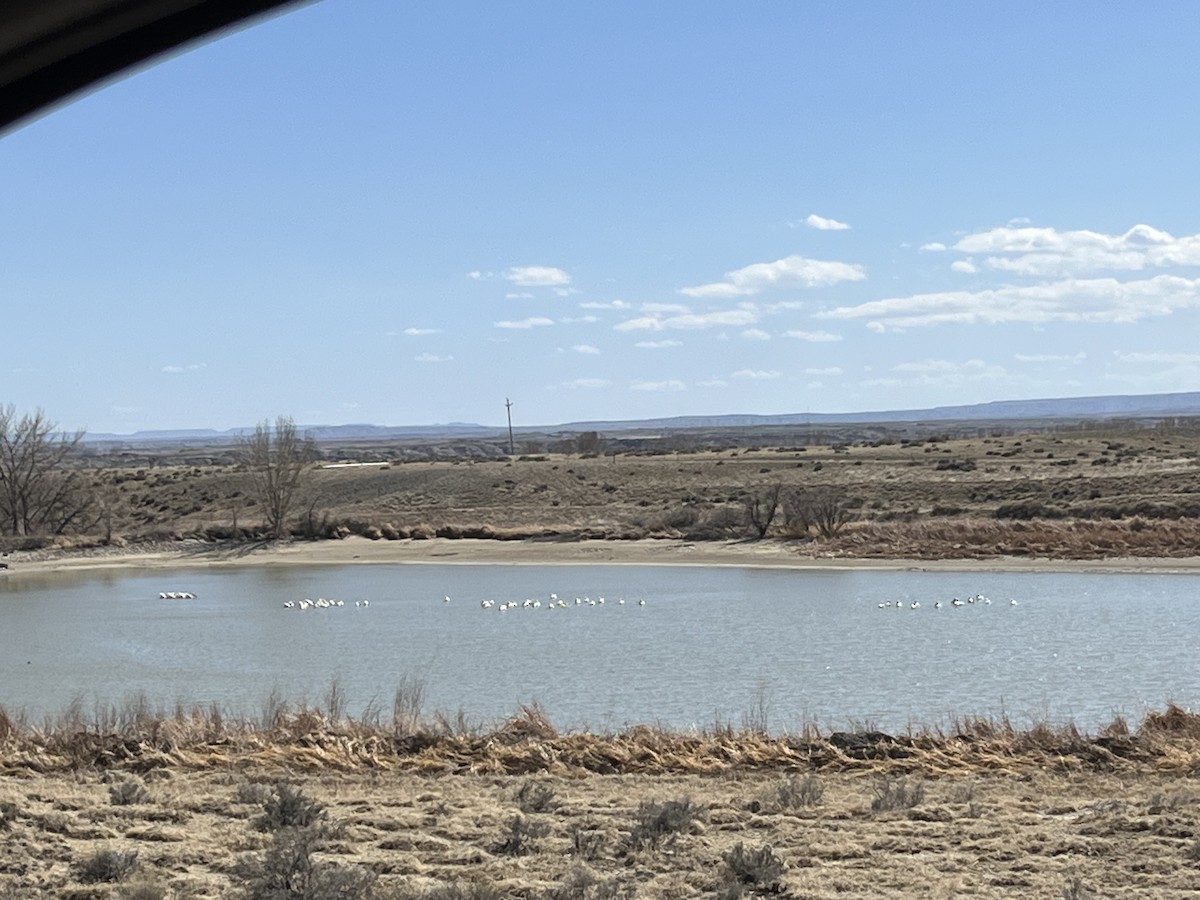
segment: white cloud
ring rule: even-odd
[[[579,378],[567,382],[563,382],[562,386],[569,389],[599,389],[609,386],[610,382],[608,380],[600,378]]]
[[[568,285],[571,280],[570,275],[562,269],[556,267],[535,265],[533,266],[521,266],[511,267],[502,274],[505,279],[519,286],[526,287],[559,287]]]
[[[441,356],[430,353],[423,353],[414,357],[414,361],[425,363],[441,363],[454,360],[452,355]]]
[[[1167,274],[1144,280],[1123,282],[1113,279],[1070,279],[1025,286],[1006,285],[986,290],[941,292],[889,298],[815,313],[816,318],[845,319],[867,319],[868,328],[877,331],[948,324],[985,324],[1074,322],[1127,324],[1200,306],[1200,279],[1187,279]]]
[[[403,330],[403,334],[410,336],[423,336],[441,333],[441,329],[429,328],[410,327]]]
[[[1087,230],[1059,231],[1053,228],[1021,227],[1005,226],[965,236],[956,243],[954,249],[969,254],[990,254],[983,262],[988,268],[1029,276],[1052,276],[1073,275],[1101,271],[1139,271],[1147,269],[1181,266],[1200,266],[1200,235],[1178,237],[1144,224],[1138,224],[1123,234],[1115,235]]]
[[[1006,224],[1010,227],[1018,227],[1032,225],[1032,220],[1028,217],[1014,217],[1009,219]]]
[[[583,315],[585,316],[573,317],[562,317],[559,321],[564,324],[574,324],[578,323],[587,324],[594,324],[600,320],[594,315]]]
[[[1192,366],[1200,364],[1200,354],[1186,353],[1151,352],[1128,352],[1114,351],[1114,355],[1121,363]]]
[[[972,260],[957,260],[951,263],[951,270],[958,273],[973,274],[979,270]]]
[[[732,377],[737,378],[757,380],[769,380],[781,377],[782,373],[776,370],[759,370],[743,369],[733,373]]]
[[[843,374],[843,370],[839,367],[833,366],[834,367],[814,368],[807,368],[803,370],[803,374],[810,376],[837,376]]]
[[[478,270],[474,270],[467,273],[467,277],[474,280],[481,280],[485,277],[482,272]]]
[[[823,217],[816,214],[811,214],[803,220],[809,227],[820,230],[846,230],[851,228],[849,224],[832,219]]]
[[[534,299],[535,295],[528,292],[510,292],[505,294],[505,299]]]
[[[660,381],[641,381],[630,383],[630,389],[639,391],[660,392],[674,392],[687,390],[684,382],[675,379]]]
[[[622,300],[604,301],[592,301],[584,302],[579,304],[580,308],[585,309],[593,309],[597,310],[610,309],[623,310],[632,308],[632,304]]]
[[[543,317],[530,317],[522,320],[505,320],[494,322],[494,327],[508,329],[530,329],[536,327],[549,326],[554,324],[554,320]]]
[[[201,363],[200,364],[178,365],[164,365],[161,371],[165,373],[174,374],[184,373],[188,372],[201,370],[205,368],[207,364]]]
[[[944,243],[938,242],[932,242],[923,245],[919,248],[921,251],[932,252],[942,252],[948,248]]]
[[[793,338],[815,343],[837,342],[842,340],[841,335],[821,330],[817,331],[793,330],[789,330],[782,333],[786,337]]]
[[[770,340],[770,333],[761,329],[754,328],[744,330],[741,334],[742,337],[749,340],[764,341]]]
[[[719,379],[711,379],[697,382],[697,387],[708,388],[723,388],[728,386],[726,381]]]
[[[892,367],[893,371],[902,372],[922,373],[926,374],[956,371],[960,368],[960,364],[945,359],[927,359],[920,361],[901,363]]]
[[[656,314],[687,314],[691,312],[690,307],[681,304],[669,303],[652,303],[643,303],[640,308],[641,312]]]
[[[634,347],[645,349],[661,349],[682,346],[682,342],[677,340],[669,339],[664,340],[648,341],[640,341],[635,343]]]
[[[572,346],[572,349],[577,352],[582,354],[595,355],[601,352],[598,347],[586,344],[577,344]]]
[[[1036,364],[1049,363],[1058,363],[1079,364],[1087,359],[1087,355],[1084,351],[1073,354],[1014,354],[1014,358],[1019,362]]]
[[[663,317],[656,315],[642,316],[619,323],[614,328],[620,331],[634,331],[638,330],[659,331],[670,329],[685,330],[703,329],[712,327],[745,326],[756,324],[758,320],[758,314],[752,310],[741,308],[730,310],[687,314]]]
[[[862,266],[836,261],[812,260],[796,254],[771,262],[753,264],[727,273],[724,281],[679,289],[680,293],[693,297],[723,297],[753,295],[770,288],[809,287],[827,286],[846,281],[860,281],[866,278]]]

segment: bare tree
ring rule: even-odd
[[[784,520],[789,532],[797,536],[804,536],[813,528],[822,538],[831,538],[841,531],[850,518],[851,513],[849,498],[843,490],[828,484],[790,492],[783,498]]]
[[[773,521],[780,504],[782,488],[779,482],[755,489],[744,498],[747,519],[759,539],[765,537]]]
[[[268,535],[274,539],[284,535],[288,515],[297,499],[316,453],[315,441],[308,434],[299,433],[291,417],[278,416],[273,427],[269,420],[264,420],[256,426],[254,433],[241,441],[241,455],[249,471],[251,490],[263,508]]]
[[[57,424],[49,420],[41,409],[18,416],[14,405],[0,405],[0,532],[16,536],[40,534],[61,534],[70,529],[82,530],[93,524],[94,500],[80,469],[69,466],[69,460],[85,434],[82,429],[70,434],[57,433]]]

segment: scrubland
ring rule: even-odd
[[[132,706],[97,722],[70,716],[35,727],[0,715],[0,897],[500,898],[871,897],[1192,897],[1200,872],[1200,717],[1172,707],[1131,729],[1119,719],[1093,737],[1062,726],[1019,730],[1000,720],[969,720],[946,732],[895,735],[867,732],[770,736],[751,730],[676,735],[644,726],[616,734],[558,733],[540,709],[527,708],[488,734],[458,730],[445,721],[352,722],[312,710],[275,709],[271,722],[228,722],[214,709],[157,714]]]
[[[795,492],[824,491],[839,504],[840,525],[833,535],[789,515],[785,502],[762,535],[786,543],[798,554],[811,557],[960,559],[1012,557],[1075,559],[1192,557],[1200,543],[1200,430],[1143,428],[904,438],[825,444],[794,436],[786,444],[677,450],[659,448],[598,454],[531,453],[512,457],[480,458],[430,451],[430,459],[384,446],[324,446],[325,465],[313,469],[290,519],[294,538],[335,539],[354,534],[385,541],[419,541],[433,537],[505,540],[663,540],[726,541],[759,537],[746,516],[752,499],[778,487],[782,499]],[[187,454],[98,459],[93,479],[109,493],[109,534],[27,542],[29,547],[120,546],[185,539],[245,543],[262,538],[261,519],[241,466],[180,464]]]

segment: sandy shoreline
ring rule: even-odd
[[[1200,556],[1183,558],[1116,558],[1101,560],[1067,560],[1021,557],[933,560],[824,557],[803,554],[792,544],[774,541],[698,542],[675,540],[593,541],[509,541],[454,539],[378,541],[352,537],[337,541],[301,542],[271,545],[220,547],[197,542],[146,551],[130,550],[43,555],[14,552],[5,559],[11,568],[0,571],[0,577],[13,574],[44,574],[116,569],[130,570],[262,566],[375,564],[469,564],[564,565],[597,564],[722,566],[809,569],[864,569],[930,571],[1038,571],[1200,573]]]

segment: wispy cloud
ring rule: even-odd
[[[742,331],[741,336],[745,339],[749,340],[762,341],[770,340],[771,335],[767,331],[756,328],[752,328]]]
[[[803,370],[803,374],[810,376],[835,376],[843,374],[843,370],[839,367],[834,366],[830,367],[825,367],[807,368]]]
[[[163,373],[176,374],[198,371],[206,368],[206,363],[197,363],[199,364],[177,365],[164,365],[161,370]]]
[[[782,376],[782,372],[775,370],[764,370],[742,369],[731,374],[733,378],[756,380],[771,380],[776,379]]]
[[[951,270],[958,273],[971,274],[977,273],[978,269],[973,261],[967,259],[965,260],[957,260],[951,263]]]
[[[596,346],[585,344],[576,344],[571,347],[577,353],[589,355],[595,355],[600,354],[601,351]]]
[[[423,336],[441,333],[441,329],[433,328],[409,327],[404,329],[403,334],[409,336]]]
[[[1075,275],[1104,271],[1136,271],[1155,268],[1200,266],[1200,234],[1178,237],[1144,224],[1137,224],[1122,234],[1108,234],[1087,230],[1059,231],[1053,228],[1005,226],[965,236],[954,245],[954,249],[962,253],[987,255],[984,264],[987,268],[1028,276],[1052,276]]]
[[[805,224],[812,228],[820,230],[848,230],[851,226],[848,224],[834,219],[828,218],[815,214],[811,214],[804,219]]]
[[[560,268],[550,266],[532,265],[510,267],[504,271],[503,277],[514,284],[524,287],[562,287],[568,285],[571,280],[570,274]]]
[[[786,337],[797,339],[813,343],[824,343],[842,341],[842,336],[831,332],[820,330],[816,331],[796,330],[789,330],[782,333]]]
[[[1200,306],[1200,280],[1160,274],[1150,279],[1123,282],[1112,278],[1092,279],[1068,279],[1026,286],[1006,285],[985,290],[941,292],[888,298],[814,313],[816,318],[843,319],[866,319],[869,327],[876,331],[951,324],[982,324],[1075,322],[1127,324]]]
[[[453,360],[453,355],[448,355],[442,356],[430,353],[423,353],[414,357],[414,361],[424,363],[441,363],[448,362]]]
[[[580,378],[562,383],[562,387],[570,389],[598,389],[607,387],[611,383],[607,380],[602,378]]]
[[[1083,352],[1072,354],[1014,354],[1014,358],[1019,362],[1030,364],[1078,364],[1084,362],[1087,358],[1087,353]]]
[[[681,330],[692,330],[716,327],[736,327],[756,324],[759,317],[756,311],[742,308],[737,309],[669,316],[647,315],[624,321],[614,326],[617,331],[658,331],[674,329]]]
[[[942,252],[947,250],[947,245],[941,242],[931,242],[923,245],[919,248],[921,251],[930,252]]]
[[[645,313],[654,314],[687,314],[691,312],[691,308],[682,304],[672,303],[649,302],[641,304],[640,311]]]
[[[632,308],[632,304],[622,300],[614,300],[610,301],[590,301],[579,303],[580,308],[584,309],[601,310],[611,309],[618,310],[626,310]]]
[[[630,389],[639,391],[658,392],[674,392],[686,390],[686,385],[683,381],[674,379],[659,381],[635,381],[630,384]]]
[[[519,320],[502,320],[493,323],[495,328],[512,329],[530,329],[538,327],[550,326],[554,324],[554,320],[544,317],[530,317]]]
[[[1200,354],[1188,353],[1146,352],[1128,352],[1114,351],[1114,355],[1119,362],[1132,364],[1173,365],[1191,366],[1200,365]]]
[[[636,342],[634,346],[643,349],[662,349],[681,346],[683,342],[671,339],[663,339],[665,340],[643,341]]]
[[[728,383],[722,379],[708,379],[697,382],[697,386],[703,388],[724,388],[728,386]]]
[[[725,297],[754,295],[771,288],[809,287],[830,286],[840,282],[865,280],[866,274],[861,266],[838,261],[816,260],[797,255],[792,255],[772,262],[756,263],[727,273],[722,281],[679,289],[681,294],[692,297]]]

